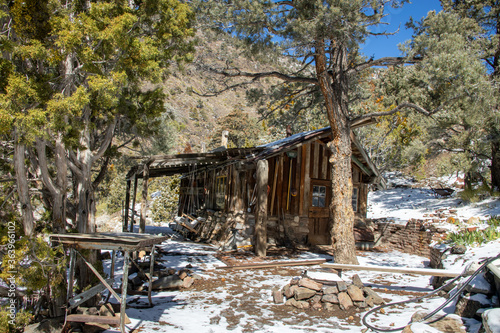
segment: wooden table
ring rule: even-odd
[[[119,324],[121,332],[125,333],[125,316],[128,277],[128,269],[130,257],[130,252],[143,250],[147,249],[151,251],[148,297],[149,302],[152,307],[152,302],[151,295],[155,245],[161,243],[170,237],[147,234],[129,233],[122,233],[64,234],[54,234],[50,235],[51,242],[55,244],[59,243],[70,249],[70,258],[68,280],[68,297],[67,301],[68,307],[68,311],[76,307],[106,289],[115,297],[120,304],[120,314],[119,318],[82,315],[68,315],[67,321],[90,322],[97,322],[105,320],[107,324]],[[76,256],[81,249],[104,250],[112,250],[111,278],[107,280],[103,278],[93,266],[82,257],[86,264],[101,282],[101,283],[78,295],[72,297]],[[123,276],[122,288],[120,297],[113,289],[112,285],[114,273],[116,251],[124,251]]]

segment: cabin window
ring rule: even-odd
[[[358,188],[354,187],[353,189],[352,198],[352,207],[354,212],[357,212],[358,208]]]
[[[312,197],[312,207],[326,207],[326,186],[316,185],[313,186]]]
[[[217,208],[222,209],[226,208],[225,207],[225,193],[227,180],[227,176],[221,176],[216,178],[216,187],[215,191],[216,195],[216,204]]]

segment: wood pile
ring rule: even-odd
[[[281,288],[273,288],[272,292],[273,296],[273,300],[275,304],[283,304],[302,309],[318,309],[335,310],[337,309],[346,310],[352,307],[356,307],[362,309],[372,307],[376,305],[384,304],[385,302],[377,293],[370,288],[363,285],[358,275],[354,275],[350,284],[343,281],[329,282],[325,284],[307,277],[293,278],[290,283]]]
[[[156,291],[159,290],[171,290],[188,289],[194,284],[196,280],[200,280],[201,276],[193,273],[189,264],[185,268],[177,270],[172,268],[166,268],[159,265],[155,265],[153,275],[153,277],[157,277],[157,279],[153,279],[152,286],[152,290]],[[129,274],[128,285],[128,294],[140,294],[148,289],[146,283],[149,283],[149,272],[147,273],[142,269],[149,266],[149,262],[142,262],[132,261],[130,270],[133,274]]]

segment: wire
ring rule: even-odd
[[[437,293],[452,284],[460,278],[464,277],[466,273],[462,273],[462,274],[454,278],[444,285],[437,289],[423,296],[408,300],[390,303],[382,305],[372,309],[365,314],[362,319],[363,324],[367,327],[375,331],[386,332],[391,332],[400,331],[404,329],[406,325],[401,327],[395,328],[378,328],[373,325],[367,323],[367,317],[373,313],[383,308],[400,304],[403,304],[417,302],[423,299],[431,296]],[[467,280],[457,291],[453,296],[449,298],[442,304],[437,308],[423,318],[415,322],[423,322],[427,320],[433,316],[461,294],[461,293],[467,286],[487,265],[496,260],[500,258],[500,254],[490,258],[483,263]],[[431,321],[425,323],[431,323],[439,320],[439,318]],[[407,325],[411,323],[410,321]]]

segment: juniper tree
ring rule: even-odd
[[[158,118],[164,110],[162,90],[158,85],[145,90],[143,82],[160,83],[168,73],[167,67],[171,61],[189,60],[192,45],[188,38],[194,34],[191,25],[193,14],[187,5],[176,0],[128,0],[108,1],[74,0],[70,1],[45,0],[1,2],[2,42],[2,57],[0,63],[0,129],[16,141],[16,173],[27,233],[32,234],[32,216],[29,199],[24,193],[24,183],[28,170],[42,179],[47,203],[52,213],[53,229],[58,232],[64,231],[67,217],[73,220],[79,232],[95,232],[93,221],[95,210],[94,193],[118,147],[116,136],[120,137],[120,143],[127,142],[132,136],[150,134],[158,123]]]

